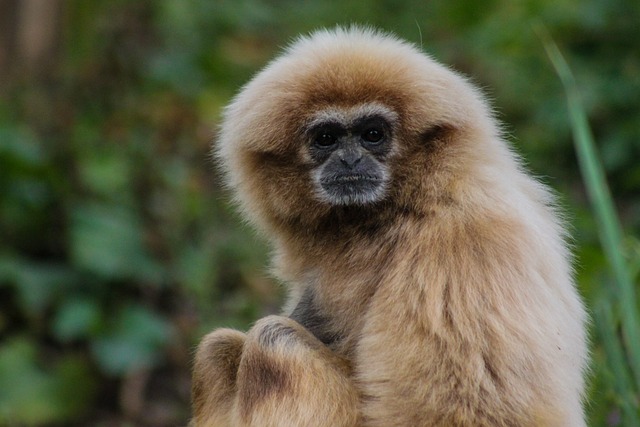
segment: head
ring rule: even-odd
[[[310,226],[327,215],[350,208],[374,212],[383,209],[426,209],[430,200],[446,198],[454,183],[453,176],[488,153],[479,140],[489,140],[496,135],[495,126],[480,95],[461,77],[432,60],[414,47],[391,36],[364,29],[352,28],[319,32],[297,41],[246,85],[226,110],[217,151],[229,181],[247,215],[263,228],[267,229],[293,223]]]

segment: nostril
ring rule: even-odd
[[[346,154],[339,156],[340,160],[344,166],[351,168],[355,167],[362,159],[362,156],[356,153],[346,153]]]

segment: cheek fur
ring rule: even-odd
[[[327,164],[323,164],[311,170],[311,181],[313,185],[313,194],[316,199],[323,202],[331,202],[327,199],[327,195],[323,188],[321,183],[325,168]]]

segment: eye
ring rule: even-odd
[[[320,134],[319,134],[316,138],[314,142],[317,146],[324,148],[330,147],[336,143],[336,138],[333,134],[325,132]]]
[[[381,129],[375,128],[371,128],[367,130],[361,135],[362,139],[370,143],[374,144],[379,143],[382,139],[384,135],[383,131]]]

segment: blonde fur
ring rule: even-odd
[[[194,422],[196,426],[250,425],[255,426],[585,426],[581,403],[587,354],[584,328],[585,312],[574,286],[564,231],[548,189],[527,174],[504,140],[483,96],[463,78],[397,38],[368,29],[354,28],[319,32],[299,40],[249,82],[227,108],[216,153],[244,214],[274,243],[274,272],[292,287],[284,315],[261,319],[248,334],[227,330],[213,331],[199,346],[194,369]],[[357,206],[333,206],[314,194],[307,148],[301,129],[317,118],[366,110],[384,110],[397,121],[394,149],[385,165],[392,177],[381,201]],[[304,305],[311,330],[286,316]]]

